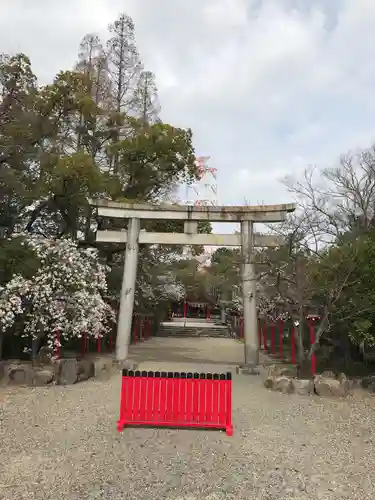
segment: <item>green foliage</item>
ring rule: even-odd
[[[136,120],[130,120],[133,130],[132,135],[126,139],[115,144],[111,149],[117,152],[119,159],[119,165],[117,175],[120,182],[121,191],[112,193],[113,198],[123,197],[134,200],[145,201],[156,201],[169,193],[170,188],[172,184],[191,181],[197,177],[198,173],[195,163],[194,150],[192,144],[192,134],[190,130],[177,129],[169,125],[159,123],[141,128]]]
[[[336,323],[343,325],[348,329],[350,335],[357,341],[365,340],[372,343],[370,338],[374,338],[373,323],[375,316],[375,235],[371,232],[362,235],[351,241],[330,249],[322,260],[319,277],[319,286],[323,293],[330,291],[332,297],[336,293],[337,299],[333,302],[332,314]]]
[[[7,239],[0,239],[0,283],[5,283],[11,280],[13,276],[18,274],[28,279],[34,275],[40,264],[39,260],[33,250],[28,246],[24,244],[24,238]]]
[[[98,196],[113,200],[138,201],[152,203],[166,201],[182,182],[192,182],[198,177],[191,131],[160,122],[155,75],[143,67],[136,45],[134,23],[129,16],[122,14],[110,25],[108,42],[103,44],[96,34],[87,34],[81,41],[76,68],[63,68],[49,85],[39,86],[26,54],[0,57],[0,256],[1,282],[8,282],[16,271],[26,278],[38,265],[38,261],[20,244],[20,240],[8,241],[6,237],[18,232],[37,233],[48,238],[63,238],[68,236],[80,240],[83,245],[93,244],[92,234],[93,228],[87,198]],[[142,265],[137,293],[137,308],[144,308],[142,294],[160,285],[159,277],[170,270],[170,265],[182,251],[181,247],[161,247],[154,250],[144,246],[141,250]],[[100,245],[101,258],[113,268],[109,275],[109,295],[118,296],[121,284],[123,264],[123,245]],[[151,231],[183,231],[183,224],[178,221],[149,221],[144,226]],[[161,306],[166,297],[156,293],[153,302],[153,307]],[[201,221],[197,230],[211,233],[211,224]],[[194,253],[200,253],[204,250],[195,246]],[[109,221],[117,228],[120,221]]]
[[[193,298],[202,300],[209,295],[209,289],[210,279],[209,275],[205,269],[201,269],[197,261],[195,259],[191,260],[183,260],[174,264],[173,268],[177,280],[183,284],[187,295]]]
[[[219,290],[221,298],[224,300],[231,300],[232,296],[232,290],[234,286],[240,286],[241,282],[240,272],[241,270],[241,254],[238,249],[218,248],[212,256],[211,263],[209,270],[212,285]]]
[[[157,97],[153,74],[143,70],[136,47],[133,21],[123,13],[110,27],[112,35],[105,52],[98,36],[88,34],[82,42],[76,70],[61,70],[51,84],[39,88],[28,57],[20,53],[14,57],[3,55],[0,60],[0,225],[8,236],[17,228],[26,227],[28,231],[36,231],[54,236],[88,234],[87,209],[86,197],[99,195],[116,200],[125,199],[152,202],[163,200],[179,183],[194,180],[197,176],[191,131],[161,123],[155,115],[153,120],[145,119]]]

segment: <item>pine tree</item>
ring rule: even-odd
[[[154,73],[147,71],[142,71],[134,95],[134,101],[137,117],[141,119],[144,124],[151,124],[159,121],[160,106],[158,98],[157,90]]]

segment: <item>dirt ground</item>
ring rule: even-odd
[[[375,498],[375,428],[374,424],[375,398],[360,391],[345,400],[332,400],[268,392],[262,385],[261,376],[233,375],[233,406],[234,436],[228,437],[224,432],[212,431],[128,428],[117,434],[116,423],[118,416],[121,377],[119,372],[107,381],[91,380],[70,387],[15,388],[0,392],[0,499],[13,500],[30,499],[83,500],[87,499],[178,500],[307,499],[354,499],[369,500]],[[227,371],[243,360],[243,345],[232,339],[208,338],[189,339],[155,338],[131,348],[131,357],[140,363],[139,368],[191,371]]]

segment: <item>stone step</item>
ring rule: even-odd
[[[198,326],[185,325],[181,325],[161,324],[158,331],[157,336],[192,337],[200,336],[205,337],[230,337],[227,327],[218,325],[211,325],[208,327],[206,326],[202,328]]]

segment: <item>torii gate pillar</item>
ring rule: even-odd
[[[244,323],[245,359],[245,366],[254,367],[259,364],[259,352],[258,329],[257,311],[256,302],[256,275],[254,263],[254,254],[253,250],[254,244],[253,221],[241,221],[241,237],[242,263],[243,306]]]
[[[130,344],[132,323],[136,282],[139,248],[139,243],[140,221],[137,217],[129,220],[127,234],[127,241],[125,253],[125,258],[123,276],[120,297],[120,302],[117,333],[116,350],[116,359],[120,361],[126,360],[128,356],[128,349]]]

